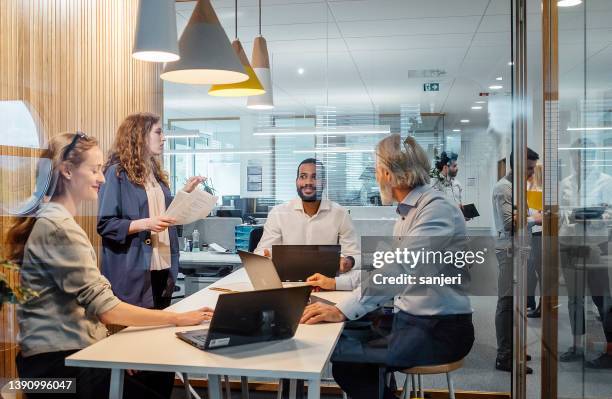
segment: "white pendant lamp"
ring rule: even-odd
[[[235,0],[235,39],[232,43],[232,46],[242,65],[249,77],[249,79],[242,82],[230,84],[220,84],[214,85],[209,89],[208,94],[212,96],[233,97],[248,96],[261,95],[265,93],[264,89],[251,66],[240,41],[238,38],[238,0]]]
[[[248,76],[231,46],[226,34],[219,22],[218,18],[209,0],[198,0],[190,19],[179,41],[179,51],[180,59],[166,64],[160,77],[165,80],[178,83],[195,84],[226,84],[235,83],[247,80]]]
[[[177,37],[176,15],[175,0],[140,0],[132,56],[136,59],[151,62],[167,62],[179,60],[179,51]]]
[[[254,43],[252,57],[252,66],[265,91],[265,94],[248,97],[247,102],[247,108],[257,110],[266,110],[274,108],[273,95],[273,91],[271,75],[269,57],[266,41],[261,34],[261,0],[259,0],[259,36],[255,38]]]

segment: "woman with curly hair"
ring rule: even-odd
[[[179,250],[177,229],[173,224],[177,221],[163,215],[172,200],[167,175],[163,170],[159,159],[164,149],[164,137],[159,116],[151,113],[138,113],[129,116],[121,123],[104,169],[106,183],[100,190],[99,212],[97,230],[102,237],[102,272],[110,280],[115,294],[123,301],[146,308],[162,309],[169,306],[178,271]],[[190,192],[203,181],[203,177],[192,177],[182,190]]]

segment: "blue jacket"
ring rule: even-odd
[[[102,272],[111,283],[113,291],[117,297],[130,304],[147,308],[153,308],[153,301],[150,277],[150,267],[152,250],[149,230],[127,235],[131,221],[149,217],[149,210],[148,201],[145,189],[129,181],[127,174],[123,170],[118,177],[116,173],[117,163],[109,167],[105,173],[106,183],[101,187],[99,195],[99,207],[97,229],[102,238]],[[173,291],[178,271],[179,249],[177,229],[173,226],[168,229],[170,238],[171,260],[170,274],[164,296],[171,296]],[[160,182],[165,198],[166,208],[171,203],[172,199],[169,188]]]

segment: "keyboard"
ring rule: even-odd
[[[182,340],[200,349],[205,349],[205,346],[208,334],[209,329],[199,329],[201,330],[196,330],[180,332],[176,332],[177,337]]]

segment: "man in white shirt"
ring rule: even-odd
[[[381,294],[378,290],[374,296],[370,285],[362,290],[357,284],[349,297],[334,305],[315,303],[307,306],[301,319],[301,323],[339,322],[358,319],[393,299],[397,311],[394,315],[393,328],[386,348],[374,348],[346,335],[341,338],[332,357],[334,379],[352,399],[367,399],[379,397],[381,387],[385,399],[395,398],[391,388],[385,386],[382,371],[391,371],[420,365],[450,363],[463,358],[469,353],[474,341],[474,331],[469,297],[453,286],[437,287],[422,287],[417,284],[407,284],[399,295],[390,289]],[[380,189],[382,204],[389,205],[394,201],[399,203],[397,210],[398,216],[391,238],[402,238],[402,246],[410,250],[420,249],[428,237],[453,238],[466,237],[466,228],[463,216],[458,207],[447,198],[429,187],[429,161],[427,155],[412,136],[403,141],[397,133],[382,140],[376,147],[376,174]],[[315,275],[308,279],[310,284],[325,289],[338,289],[333,280],[320,275]],[[377,269],[377,273],[398,276],[398,272],[412,273],[407,267]]]
[[[266,256],[272,256],[272,245],[341,245],[341,252],[340,271],[343,273],[351,270],[360,259],[360,246],[348,211],[337,203],[322,198],[322,194],[325,187],[325,170],[321,162],[309,157],[301,162],[298,167],[296,182],[297,193],[299,197],[288,202],[274,207],[269,213],[261,240],[254,252]]]

